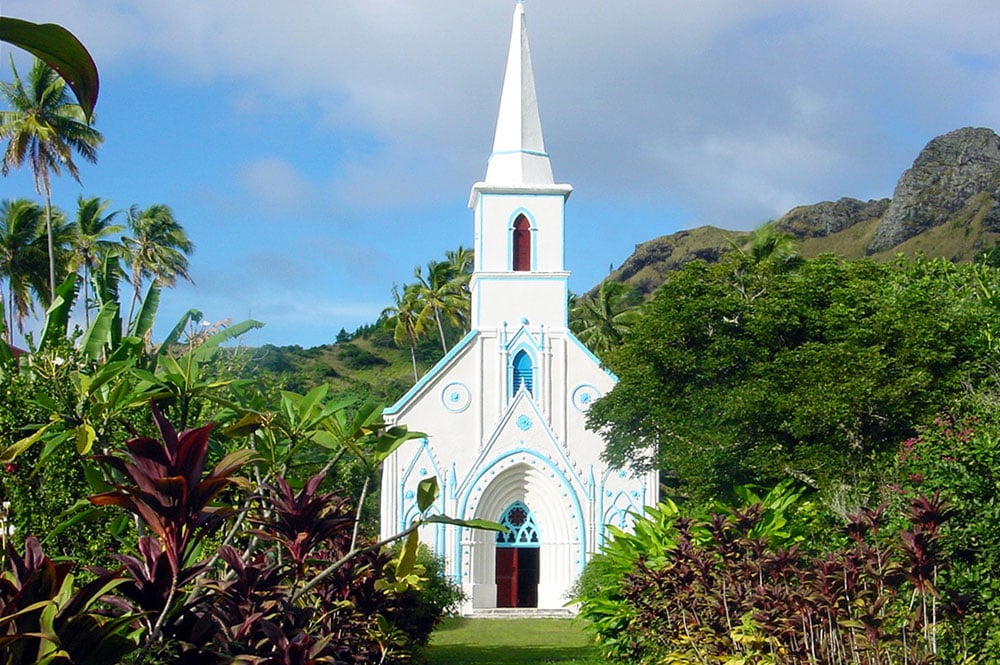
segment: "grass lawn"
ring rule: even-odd
[[[434,633],[425,654],[427,665],[539,665],[555,663],[578,665],[607,665],[584,632],[581,622],[569,619],[478,619],[448,618]]]

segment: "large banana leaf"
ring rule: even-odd
[[[221,344],[237,337],[253,329],[258,329],[264,326],[264,323],[256,320],[245,320],[241,322],[228,327],[212,335],[194,349],[194,355],[195,359],[202,362],[210,359]]]
[[[66,338],[71,314],[78,292],[77,274],[71,273],[66,278],[56,289],[56,296],[46,313],[46,318],[39,345],[39,351],[43,351],[52,345]]]
[[[150,286],[145,296],[142,301],[139,311],[134,319],[130,322],[129,327],[128,335],[131,336],[142,338],[151,330],[154,323],[160,300],[161,287],[153,283]]]
[[[106,345],[111,345],[113,325],[117,316],[118,308],[117,303],[108,303],[101,308],[97,316],[82,337],[80,346],[86,358],[91,361],[97,361],[101,359]]]
[[[37,24],[22,20],[8,17],[0,17],[0,40],[13,44],[26,50],[42,60],[56,71],[63,78],[73,91],[88,120],[91,121],[99,92],[99,78],[96,65],[83,44],[71,33],[63,27],[53,24]]]

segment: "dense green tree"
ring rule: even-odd
[[[607,435],[606,457],[613,463],[641,468],[661,467],[665,480],[700,499],[722,496],[735,484],[770,483],[791,476],[836,496],[865,486],[885,454],[987,372],[993,354],[988,335],[1000,311],[986,293],[994,292],[999,273],[981,267],[920,260],[887,265],[822,256],[786,271],[759,270],[748,256],[733,252],[717,266],[696,262],[671,275],[648,304],[633,333],[604,359],[620,378],[619,384],[590,410],[589,425]]]
[[[89,284],[100,264],[114,251],[123,247],[121,241],[108,239],[124,230],[124,226],[112,223],[120,211],[106,211],[111,202],[97,197],[84,198],[79,196],[76,214],[72,222],[73,237],[71,250],[72,256],[72,268],[80,271],[83,278],[83,296],[85,319],[85,325],[89,328],[91,303],[89,297]]]
[[[1000,477],[1000,397],[995,391],[979,391],[952,413],[941,415],[930,425],[921,429],[918,435],[903,442],[899,450],[900,474],[898,484],[911,494],[939,492],[953,515],[941,533],[941,545],[951,566],[937,581],[937,588],[960,605],[965,622],[965,632],[949,634],[947,648],[951,653],[942,662],[961,662],[954,653],[968,646],[985,659],[978,662],[996,662],[1000,657],[1000,536],[996,526],[1000,518],[1000,506],[996,499]]]
[[[983,264],[995,268],[1000,268],[1000,240],[997,240],[993,247],[977,256],[975,262]]]
[[[141,295],[143,285],[148,279],[161,286],[173,287],[178,277],[191,281],[188,257],[194,250],[194,244],[189,238],[180,222],[176,220],[171,209],[164,204],[155,204],[144,209],[133,205],[127,212],[128,235],[123,239],[126,249],[126,258],[131,267],[131,281],[133,292],[129,315],[129,321]]]
[[[47,292],[47,255],[44,228],[44,210],[35,202],[25,199],[0,201],[0,278],[5,284],[5,292],[0,293],[4,301],[7,318],[5,325],[6,339],[10,344],[16,320],[18,330],[23,330],[23,321],[33,311],[35,294]]]
[[[638,309],[642,296],[639,290],[623,282],[607,279],[600,284],[597,292],[593,297],[575,298],[570,309],[570,327],[574,334],[594,353],[600,356],[619,345],[635,323],[639,315]]]
[[[73,101],[65,81],[50,67],[41,60],[35,60],[26,81],[22,81],[12,60],[13,83],[0,83],[0,92],[11,110],[0,111],[0,137],[8,140],[0,171],[6,176],[12,168],[19,168],[27,162],[33,172],[37,192],[44,196],[49,256],[49,297],[54,299],[57,276],[50,174],[60,175],[63,167],[79,182],[79,171],[73,160],[74,152],[90,162],[96,162],[96,148],[103,140],[102,134],[88,124],[84,110]]]

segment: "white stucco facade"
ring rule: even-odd
[[[470,285],[472,301],[471,332],[385,414],[387,420],[427,434],[426,438],[409,441],[384,462],[382,484],[382,532],[385,537],[406,528],[417,514],[416,494],[418,482],[432,475],[438,479],[442,494],[432,511],[463,519],[508,520],[521,540],[498,542],[496,533],[444,525],[429,526],[421,538],[446,560],[446,570],[468,595],[467,611],[503,606],[564,607],[571,584],[606,536],[606,524],[628,528],[630,514],[657,500],[657,480],[654,473],[638,478],[602,463],[603,439],[584,427],[588,406],[614,386],[615,379],[567,328],[567,278],[564,262],[565,204],[573,188],[555,183],[541,134],[522,4],[517,4],[494,144],[484,181],[474,184],[469,206],[474,210],[475,263]]]

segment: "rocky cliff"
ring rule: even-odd
[[[1000,239],[1000,136],[987,128],[963,128],[933,139],[919,154],[911,167],[901,175],[891,199],[863,201],[847,198],[796,207],[774,222],[778,230],[798,238],[800,253],[807,257],[830,251],[850,259],[866,256],[885,261],[899,253],[912,254],[918,252],[955,261],[968,261],[991,247]],[[670,273],[693,259],[715,260],[727,249],[746,241],[748,233],[701,227],[642,242],[611,278],[632,283],[648,294]]]
[[[895,248],[916,235],[955,219],[972,219],[978,215],[983,215],[983,224],[994,231],[1000,231],[1000,211],[996,202],[1000,196],[1000,139],[994,131],[984,128],[963,128],[933,139],[899,180],[891,201],[867,249],[869,255]]]

